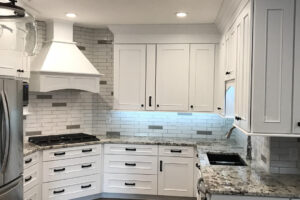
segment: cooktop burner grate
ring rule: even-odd
[[[74,133],[76,134],[71,134],[53,135],[45,136],[29,137],[28,141],[37,145],[42,146],[52,145],[63,144],[79,143],[86,142],[95,141],[99,141],[99,140],[96,136],[83,133]]]

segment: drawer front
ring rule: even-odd
[[[160,156],[177,157],[194,157],[194,147],[175,146],[174,146],[159,146],[159,154]]]
[[[40,175],[39,169],[39,165],[37,162],[36,164],[24,170],[23,183],[24,185],[23,190],[26,191],[28,190],[39,183]]]
[[[104,171],[109,173],[113,173],[142,174],[157,174],[157,156],[138,156],[118,155],[105,155],[104,158]]]
[[[40,200],[41,198],[41,185],[39,185],[41,184],[37,185],[32,188],[24,193],[24,200]]]
[[[25,159],[23,161],[24,165],[24,169],[26,169],[36,164],[37,162],[38,164],[39,158],[39,152],[35,152],[35,153],[29,155],[23,158]]]
[[[95,155],[97,156],[92,156],[81,158],[77,158],[65,160],[52,161],[48,162],[43,162],[43,182],[46,182],[59,180],[76,177],[88,175],[93,174],[100,173],[100,159],[101,159],[100,155]]]
[[[128,155],[157,155],[158,151],[158,149],[157,145],[142,145],[124,144],[105,144],[104,147],[104,152],[105,154],[109,154]]]
[[[104,192],[111,193],[125,193],[140,194],[144,194],[157,195],[157,176],[155,175],[146,175],[124,174],[111,174],[105,173],[104,176]]]
[[[97,155],[101,153],[101,145],[89,145],[85,146],[73,147],[67,148],[55,149],[47,150],[43,151],[43,161],[59,160],[66,159],[82,157],[89,156]]]
[[[95,194],[100,193],[100,181],[101,179],[100,174],[95,174],[93,175],[80,177],[71,179],[58,181],[47,183],[43,183],[42,190],[42,199],[45,200],[63,200],[77,198],[81,197]]]

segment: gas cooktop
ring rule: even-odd
[[[99,140],[96,136],[83,133],[77,133],[73,134],[69,134],[53,135],[45,136],[29,137],[28,141],[39,146],[43,146],[54,145],[63,144],[80,143],[94,141],[99,141]]]

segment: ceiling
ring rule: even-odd
[[[112,24],[169,24],[214,23],[223,0],[22,0],[26,7],[30,7],[32,11],[36,11],[36,14],[39,19],[69,19],[64,15],[68,12],[72,12],[77,14],[77,18],[71,20],[78,24],[89,26],[100,26]],[[188,17],[179,19],[175,16],[175,12],[188,12]]]

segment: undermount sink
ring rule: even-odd
[[[207,156],[209,161],[211,165],[219,165],[236,166],[247,166],[246,162],[241,158],[239,154],[235,153],[207,153]]]

